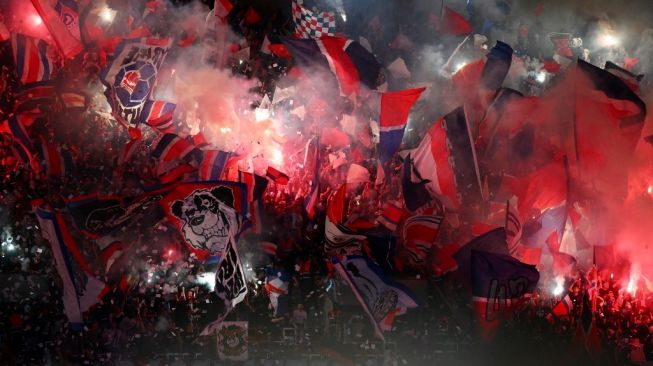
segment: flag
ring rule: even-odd
[[[176,106],[175,104],[158,100],[147,100],[143,107],[141,120],[149,126],[164,132],[170,129],[173,124],[173,116]]]
[[[519,242],[520,242],[522,233],[522,226],[519,213],[517,209],[517,198],[513,196],[514,197],[507,201],[505,225],[507,245],[509,254],[514,256],[517,250]]]
[[[433,124],[412,154],[415,174],[421,181],[428,180],[424,186],[434,195],[441,199],[445,206],[451,208],[458,208],[464,205],[476,204],[482,201],[483,195],[481,189],[480,177],[470,130],[462,107],[461,106]],[[416,182],[412,177],[411,181]]]
[[[232,309],[245,298],[247,291],[246,281],[239,256],[235,244],[235,239],[231,234],[227,238],[226,246],[223,250],[217,267],[215,281],[215,292],[217,296],[222,302],[219,314],[216,320],[206,326],[200,334],[204,336],[214,334],[217,329]]]
[[[22,83],[26,84],[50,80],[55,67],[55,62],[51,55],[51,51],[48,50],[49,46],[42,40],[38,40],[34,38],[23,35],[14,33],[12,36],[12,48],[16,74]]]
[[[66,58],[72,59],[83,50],[83,45],[81,40],[80,29],[78,5],[75,0],[32,0],[32,3],[36,9],[58,48],[59,48]]]
[[[399,148],[401,144],[411,108],[420,97],[425,88],[417,88],[393,92],[381,93],[379,121],[380,131],[379,156],[381,163],[387,163]]]
[[[452,35],[456,36],[469,34],[473,32],[473,29],[470,23],[461,15],[447,6],[444,6],[443,14],[439,16],[431,14],[428,21],[435,26],[437,32],[444,35]]]
[[[390,201],[382,203],[381,213],[377,219],[377,222],[384,226],[389,230],[394,232],[397,228],[401,220],[402,216],[404,212],[402,208],[398,203]]]
[[[20,121],[22,120],[21,115],[14,115],[0,123],[0,133],[5,133],[11,135],[13,142],[13,151],[17,158],[21,160],[22,163],[28,166],[32,166],[34,163],[34,156],[36,152],[35,148],[24,127],[24,124]]]
[[[56,94],[54,82],[48,80],[40,82],[30,83],[19,90],[14,97],[15,102],[14,107],[14,113],[19,114],[23,112],[32,110],[43,107],[48,107],[52,105]]]
[[[248,321],[227,321],[220,324],[217,329],[217,347],[218,355],[220,360],[238,361],[248,361]]]
[[[556,55],[567,58],[573,58],[573,53],[570,48],[571,35],[567,33],[554,33],[549,36],[550,41],[554,44],[555,49],[554,51]]]
[[[525,264],[509,256],[473,250],[471,254],[472,288],[472,292],[474,309],[478,319],[482,338],[486,340],[490,338],[500,322],[525,294],[530,293],[535,290],[540,276],[534,266]]]
[[[346,215],[346,193],[347,189],[346,184],[342,184],[337,191],[332,193],[328,200],[325,224],[325,251],[328,253],[349,254],[360,252],[360,242],[365,240],[365,236],[357,234],[343,223]]]
[[[287,185],[289,181],[289,176],[286,174],[278,170],[271,166],[268,166],[266,173],[267,178],[268,178],[277,184],[283,185]]]
[[[304,170],[312,169],[314,173],[311,182],[311,188],[309,193],[304,200],[304,207],[308,217],[312,219],[315,215],[319,197],[319,188],[320,168],[321,164],[320,157],[320,146],[319,137],[311,139],[307,144],[304,162]],[[308,163],[312,163],[312,166],[308,167]]]
[[[100,79],[107,88],[106,95],[115,115],[128,124],[138,124],[144,119],[143,112],[146,103],[152,95],[156,82],[157,74],[172,43],[171,39],[140,38],[136,39],[124,39],[117,48],[111,61],[100,75]]]
[[[522,219],[528,217],[532,210],[537,210],[542,212],[548,209],[558,207],[566,201],[568,190],[568,178],[566,166],[563,162],[558,161],[554,161],[540,168],[525,176],[517,178],[511,177],[504,177],[505,186],[518,197],[518,202],[517,209]]]
[[[426,186],[431,181],[422,178],[416,170],[414,170],[413,162],[409,153],[404,160],[402,171],[402,190],[404,198],[404,202],[407,209],[412,212],[425,205],[430,202],[431,202],[432,198]],[[418,179],[418,182],[414,183],[411,180],[411,175],[415,175]]]
[[[277,244],[267,241],[263,241],[259,243],[259,248],[265,253],[271,256],[276,256],[277,251],[278,247]]]
[[[274,311],[274,316],[284,316],[289,312],[288,303],[282,300],[281,303],[282,307],[280,307],[280,298],[289,295],[289,284],[292,277],[288,272],[275,268],[268,268],[265,269],[266,274],[264,288],[267,293]]]
[[[518,244],[515,252],[512,256],[523,263],[532,265],[536,267],[540,265],[542,252],[542,248],[536,247],[528,247],[521,244]]]
[[[230,242],[236,240],[242,229],[243,217],[247,217],[248,212],[247,195],[247,188],[243,183],[220,181],[183,183],[177,185],[160,200],[160,204],[169,221],[178,231],[191,252],[195,253],[202,261],[211,255],[221,256],[227,249]]]
[[[355,41],[341,37],[324,36],[318,39],[300,39],[280,38],[291,53],[296,63],[301,66],[318,66],[329,70],[336,78],[342,95],[347,96],[358,92],[361,84],[370,89],[375,89],[381,66],[375,57],[361,45]]]
[[[547,316],[547,320],[551,322],[555,319],[563,318],[565,317],[569,317],[573,310],[574,306],[569,294],[566,294],[560,301],[553,306],[551,313]]]
[[[575,258],[567,253],[560,252],[552,253],[553,261],[553,271],[554,275],[559,276],[569,276],[577,262]]]
[[[636,75],[624,68],[622,68],[610,61],[607,61],[604,67],[604,71],[605,70],[621,79],[633,92],[638,93],[640,90],[640,81],[644,78],[644,74]]]
[[[115,262],[122,254],[128,247],[126,244],[120,241],[114,241],[102,249],[100,255],[105,265],[105,273],[109,273],[112,266]]]
[[[164,217],[157,203],[171,187],[163,187],[163,188],[142,194],[138,196],[125,198],[114,196],[104,196],[93,194],[72,198],[66,202],[66,206],[77,228],[90,238],[104,237],[131,224],[137,223],[140,228],[152,227]]]
[[[377,335],[384,340],[383,331],[390,330],[395,316],[405,313],[407,309],[414,308],[418,306],[415,296],[410,290],[386,277],[381,271],[379,267],[370,260],[361,256],[347,256],[340,260],[334,258],[333,263],[340,276],[344,279],[372,321]]]
[[[55,144],[46,143],[43,138],[38,149],[42,164],[44,168],[44,173],[49,176],[55,176],[60,177],[72,174],[76,168],[70,151]]]
[[[186,139],[182,138],[175,134],[167,133],[162,135],[157,141],[153,142],[152,156],[161,161],[166,162],[176,160],[184,160],[192,154],[198,151],[196,147]]]
[[[506,243],[506,233],[504,228],[500,227],[492,230],[474,238],[460,248],[453,256],[458,265],[458,269],[466,283],[469,285],[471,277],[471,254],[473,250],[486,252],[503,255],[509,255]]]
[[[222,178],[225,167],[232,153],[219,150],[206,150],[203,154],[203,158],[200,164],[198,172],[198,177],[200,181],[220,180]]]
[[[139,150],[142,145],[143,141],[140,137],[136,138],[133,138],[125,145],[120,153],[117,158],[117,165],[120,166],[124,165],[126,162],[130,160],[133,155]]]
[[[79,248],[75,244],[61,214],[56,213],[50,207],[35,207],[35,211],[43,237],[50,243],[57,271],[63,283],[63,297],[64,311],[71,325],[81,330],[83,319],[82,313],[86,311],[98,301],[98,296],[104,288],[104,283],[92,276]]]
[[[348,184],[365,183],[370,181],[370,172],[364,167],[358,164],[351,163],[349,167],[346,178],[346,183]]]
[[[265,178],[256,174],[239,171],[239,181],[247,186],[247,200],[249,207],[249,214],[247,217],[251,226],[252,233],[262,234],[263,225],[262,224],[263,201],[262,203],[263,196],[268,184],[268,180]]]
[[[335,12],[324,11],[322,12],[314,12],[304,7],[298,1],[293,0],[292,5],[292,15],[295,26],[295,36],[298,38],[310,39],[311,38],[320,38],[324,36],[334,36],[336,31],[336,16]]]
[[[419,266],[423,264],[427,258],[437,238],[441,224],[444,218],[444,208],[436,201],[432,201],[431,203],[421,207],[405,220],[403,224],[403,232],[402,232],[404,251],[407,255],[412,266]]]

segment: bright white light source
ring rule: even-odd
[[[113,10],[107,7],[100,10],[100,17],[103,21],[107,23],[111,23],[113,21],[116,14],[116,11]]]
[[[200,273],[196,278],[196,283],[206,286],[210,291],[213,291],[215,287],[215,273],[213,272],[207,272],[203,273]]]
[[[647,189],[647,193],[649,194],[653,194],[653,186],[649,185]]]
[[[553,295],[555,296],[559,296],[563,293],[564,289],[563,285],[564,281],[565,280],[561,277],[558,277],[555,279],[556,283],[556,284],[552,291]]]
[[[32,22],[34,26],[40,26],[43,22],[42,23],[42,18],[38,15],[34,15],[32,18]]]
[[[544,83],[546,80],[546,73],[544,72],[539,72],[536,76],[536,81],[540,83]]]
[[[345,13],[343,12],[344,13],[340,13],[341,19],[342,17],[343,22],[346,22],[347,21],[347,17]]]
[[[169,249],[168,252],[168,256],[171,256],[173,254],[173,250],[171,249]]]
[[[15,246],[11,243],[8,243],[6,246],[8,252],[11,252],[15,250]]]
[[[255,118],[256,122],[262,121],[270,118],[270,111],[269,109],[261,108],[256,108],[255,111]]]
[[[633,294],[637,291],[637,287],[635,278],[633,277],[632,276],[629,280],[627,287],[627,292],[631,294]]]
[[[279,149],[274,149],[272,152],[272,156],[271,160],[274,164],[278,165],[282,165],[283,161],[283,154],[281,150]]]
[[[600,36],[599,37],[599,44],[603,47],[613,47],[619,44],[619,42],[620,42],[618,38],[611,34],[604,34]]]
[[[456,65],[455,73],[459,71],[467,65],[467,63],[465,62],[461,62]]]

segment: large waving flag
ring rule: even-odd
[[[25,84],[45,81],[50,80],[55,67],[55,63],[48,45],[42,40],[40,40],[20,34],[12,34],[12,48],[16,73],[22,83]]]
[[[275,316],[281,316],[286,315],[289,311],[290,302],[288,298],[290,281],[292,277],[288,272],[275,268],[266,268],[266,274],[264,286],[265,291],[267,292],[272,306],[273,307]]]
[[[177,185],[161,199],[160,204],[169,221],[178,231],[191,252],[195,253],[202,261],[212,255],[220,256],[227,250],[230,240],[237,240],[238,236],[243,228],[243,218],[248,216],[247,188],[244,184],[235,182],[215,181],[211,182],[181,183]]]
[[[71,325],[81,330],[83,319],[82,313],[86,311],[98,301],[98,296],[104,288],[104,283],[92,276],[90,271],[79,249],[74,242],[61,215],[46,207],[35,207],[35,212],[44,238],[50,243],[57,271],[63,282],[63,298],[64,310]]]
[[[166,132],[173,126],[173,116],[176,106],[176,104],[158,100],[150,100],[145,102],[141,116],[141,120],[148,125],[161,131]]]
[[[163,162],[167,162],[175,160],[183,160],[193,153],[197,151],[197,147],[186,139],[182,138],[175,134],[167,133],[158,138],[160,139],[153,144],[152,156]]]
[[[324,11],[322,12],[314,12],[302,6],[301,1],[293,0],[292,3],[292,12],[293,20],[295,23],[295,35],[299,38],[309,39],[312,38],[319,38],[323,36],[334,36],[336,31],[336,16],[335,12]]]
[[[33,166],[34,160],[34,156],[36,152],[35,148],[24,126],[21,115],[13,115],[7,120],[0,122],[0,133],[5,133],[11,135],[13,142],[13,151],[17,158],[20,159],[23,164],[29,166]]]
[[[381,93],[379,122],[380,130],[379,158],[382,163],[387,163],[398,149],[402,141],[410,110],[426,88],[411,89],[393,92]]]
[[[367,258],[360,256],[348,256],[341,260],[333,259],[334,266],[340,275],[346,282],[370,318],[379,337],[384,339],[383,330],[390,330],[395,316],[405,313],[407,309],[414,308],[418,306],[415,296],[408,289],[386,277],[381,271],[379,267]]]
[[[439,16],[431,14],[429,18],[429,22],[434,25],[438,33],[458,36],[472,33],[473,29],[471,25],[462,15],[448,7],[445,6],[441,15]]]
[[[318,39],[299,39],[281,38],[283,42],[291,53],[299,66],[320,66],[330,71],[336,78],[342,95],[350,95],[359,91],[361,84],[371,89],[375,89],[381,67],[375,56],[365,49],[362,45],[355,41],[341,37],[324,36]]]
[[[70,151],[55,144],[48,143],[44,140],[42,140],[38,150],[40,154],[42,165],[44,168],[44,173],[49,176],[56,176],[60,177],[65,175],[69,175],[73,173],[75,169],[74,161]]]
[[[232,153],[219,150],[206,150],[203,154],[203,158],[200,164],[198,172],[198,177],[200,181],[219,180],[222,178],[225,167]]]
[[[14,113],[19,114],[23,112],[30,111],[37,109],[41,109],[45,107],[49,107],[54,103],[56,94],[55,86],[53,81],[48,80],[43,82],[30,83],[24,86],[15,96]]]
[[[440,226],[444,218],[444,208],[436,201],[432,201],[432,203],[421,207],[405,220],[403,226],[403,252],[407,255],[408,263],[415,267],[423,265],[436,241],[439,231]]]
[[[115,115],[128,124],[137,124],[143,121],[143,118],[153,116],[155,120],[168,115],[170,107],[164,104],[160,110],[165,113],[152,115],[152,104],[147,115],[143,115],[143,111],[153,92],[156,82],[157,74],[165,58],[172,43],[172,39],[141,38],[139,39],[124,39],[117,48],[111,61],[101,74],[100,79],[107,88],[106,95]]]
[[[530,293],[535,289],[540,277],[539,273],[534,266],[522,263],[509,256],[473,250],[471,254],[472,286],[473,305],[478,318],[482,338],[489,339],[501,321],[526,293]]]
[[[325,222],[325,252],[332,254],[359,254],[361,249],[361,242],[367,238],[363,235],[357,234],[345,225],[344,221],[346,213],[346,195],[347,185],[345,183],[329,197],[327,207],[327,214]]]
[[[428,181],[425,185],[430,192],[442,200],[446,207],[457,209],[465,204],[474,204],[482,201],[482,193],[478,165],[470,131],[463,108],[459,107],[434,123],[412,154],[414,166],[418,181],[411,177],[412,182]]]
[[[66,58],[73,58],[83,50],[80,32],[79,13],[77,1],[73,0],[31,0],[33,4],[50,33],[53,39]]]

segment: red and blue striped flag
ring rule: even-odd
[[[202,161],[199,166],[198,175],[199,180],[204,181],[219,180],[221,179],[226,165],[232,153],[219,150],[208,150],[204,152]]]
[[[43,40],[39,40],[22,34],[12,34],[12,47],[16,73],[22,83],[25,84],[50,80],[55,65],[54,61],[48,51],[49,46]]]

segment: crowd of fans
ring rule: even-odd
[[[280,360],[312,353],[350,358],[358,354],[357,363],[382,354],[382,365],[424,364],[437,360],[454,364],[491,357],[498,362],[531,359],[533,364],[551,364],[551,350],[565,351],[574,360],[617,363],[653,361],[653,295],[645,290],[628,291],[607,276],[597,285],[595,306],[586,299],[593,286],[581,273],[567,279],[572,306],[568,316],[550,319],[551,310],[567,293],[553,295],[545,288],[533,294],[506,320],[488,349],[476,338],[467,289],[461,287],[455,276],[429,277],[430,269],[409,270],[401,275],[423,289],[421,307],[397,318],[385,344],[379,342],[364,312],[351,300],[352,294],[333,272],[324,254],[324,221],[327,197],[346,179],[346,166],[331,170],[328,147],[321,147],[320,201],[314,218],[308,218],[303,205],[312,172],[301,169],[301,155],[288,156],[289,185],[270,185],[264,195],[264,237],[244,236],[239,244],[251,292],[227,319],[249,321],[249,351],[260,359]],[[219,301],[209,286],[197,279],[214,268],[194,258],[176,239],[172,229],[159,225],[143,228],[132,222],[122,235],[133,237],[126,253],[105,273],[97,244],[78,232],[73,236],[94,273],[109,285],[101,300],[86,313],[82,330],[71,330],[63,311],[61,283],[48,242],[43,238],[30,202],[42,198],[56,209],[64,209],[67,199],[96,192],[126,197],[135,196],[158,181],[147,146],[125,165],[117,167],[115,158],[129,138],[127,131],[100,110],[104,96],[97,92],[84,111],[49,110],[34,119],[29,131],[33,140],[57,141],[74,155],[75,171],[62,177],[46,177],[20,165],[14,157],[9,137],[3,135],[0,147],[0,220],[2,241],[0,271],[0,364],[114,364],[121,359],[144,365],[158,358],[163,364],[176,358],[186,360],[215,358],[215,339],[198,334],[216,316],[213,304]],[[401,55],[411,69],[420,70],[423,54],[410,49],[385,47],[396,32],[374,32],[363,13],[353,7],[346,33],[365,35],[384,65]],[[358,191],[349,208],[350,220],[374,221],[383,202],[400,197],[399,163],[395,163],[393,174],[381,189],[368,185]],[[282,60],[270,60],[261,54],[245,66],[234,61],[233,72],[261,79],[261,93],[274,89],[276,79],[286,71]],[[0,117],[8,117],[20,86],[13,73],[10,43],[0,43],[1,74]],[[264,34],[287,34],[293,25],[277,14],[255,25],[236,24],[249,45],[260,44]],[[279,310],[272,308],[263,286],[266,266],[291,273],[289,292]],[[78,73],[80,62],[67,64],[58,77],[66,83],[99,91],[93,53],[88,55],[83,73]],[[416,106],[414,130],[407,132],[407,146],[416,144],[430,123],[444,110],[447,97],[437,102]],[[550,46],[527,44],[543,37],[518,38],[518,24],[506,17],[493,30],[498,34],[513,32],[525,57],[538,57],[550,50]],[[588,348],[588,329],[581,336],[577,331],[589,313],[600,337],[597,348]],[[376,163],[369,148],[354,146],[362,155],[360,162],[376,175]],[[276,257],[270,258],[256,247],[261,239],[279,244]],[[402,25],[400,32],[415,35],[415,43],[428,42],[423,33]],[[452,238],[470,234],[444,225],[442,235]],[[354,107],[342,99],[334,109],[336,116]],[[393,90],[408,86],[407,82],[386,76]],[[307,136],[317,121],[308,116],[301,129]],[[188,130],[180,110],[175,120],[179,131]],[[422,71],[433,83],[443,76]],[[301,145],[306,141],[290,141],[288,146]],[[232,24],[238,17],[238,11],[230,16]],[[153,139],[146,130],[144,140]]]

